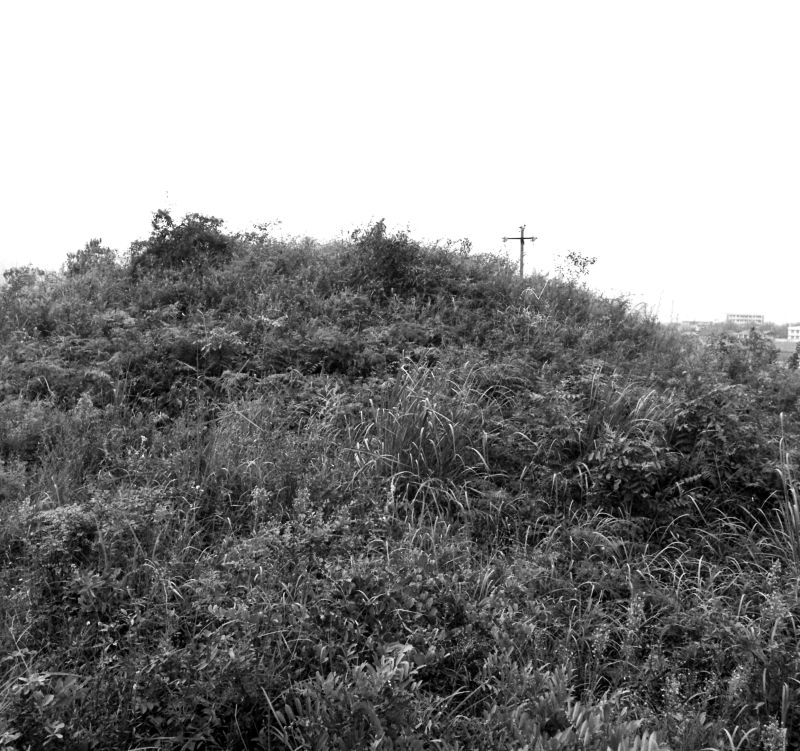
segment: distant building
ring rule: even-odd
[[[705,329],[709,328],[714,325],[715,321],[705,321],[694,320],[690,321],[682,321],[677,325],[680,331],[698,333]]]
[[[800,342],[800,324],[795,324],[787,326],[788,332],[787,338],[791,342]]]
[[[715,321],[707,320],[690,320],[688,321],[681,321],[680,325],[688,328],[697,327],[709,327],[715,324]]]
[[[726,323],[737,325],[764,325],[764,315],[754,314],[727,314],[726,319]]]

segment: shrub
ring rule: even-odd
[[[420,245],[410,239],[406,233],[400,232],[393,235],[388,235],[384,219],[366,229],[354,231],[351,236],[355,250],[354,265],[355,281],[375,288],[388,298],[392,293],[405,294],[410,292],[414,289],[417,273],[417,267],[422,251]]]
[[[148,240],[132,243],[130,255],[130,269],[135,275],[148,270],[154,271],[186,267],[201,267],[218,265],[230,258],[232,247],[230,237],[221,232],[222,220],[194,213],[186,215],[181,223],[176,225],[168,211],[160,210],[153,215],[151,236]]]
[[[5,283],[0,290],[0,325],[5,333],[22,332],[27,336],[40,337],[47,337],[55,330],[56,324],[52,312],[51,296],[49,286],[52,277],[42,270],[29,266],[8,269],[3,274]]]
[[[773,342],[753,327],[745,339],[729,333],[722,333],[709,342],[709,351],[717,360],[717,365],[734,383],[750,383],[759,372],[776,361],[778,352]]]
[[[101,272],[113,270],[117,265],[117,252],[103,245],[101,239],[93,239],[86,243],[83,249],[68,254],[64,267],[64,272],[67,277],[81,276],[91,271]]]
[[[787,365],[790,370],[796,370],[800,369],[800,341],[794,351],[790,356]]]

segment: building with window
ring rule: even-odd
[[[730,324],[750,326],[757,325],[764,325],[764,315],[756,314],[727,314],[726,318],[726,322]]]
[[[787,326],[788,330],[788,334],[787,337],[790,342],[800,342],[800,324],[791,324]]]

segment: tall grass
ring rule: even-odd
[[[407,361],[401,367],[393,385],[378,403],[372,403],[368,412],[353,432],[356,455],[361,471],[389,478],[399,497],[422,508],[431,503],[443,509],[452,504],[460,505],[457,491],[470,483],[493,473],[487,459],[491,417],[495,409],[487,391],[479,388],[475,366],[465,366],[460,373],[439,365],[433,368]]]
[[[785,559],[791,566],[792,570],[800,574],[800,501],[797,482],[794,477],[793,467],[786,436],[785,425],[785,417],[782,412],[780,416],[781,434],[779,444],[779,466],[776,470],[781,480],[781,490],[779,494],[779,504],[776,510],[777,520],[777,526],[772,527],[778,549],[782,551]]]

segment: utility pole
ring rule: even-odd
[[[524,256],[524,249],[525,239],[534,241],[538,238],[532,236],[528,237],[524,237],[525,225],[520,225],[520,237],[503,237],[503,241],[505,242],[509,240],[520,240],[520,277],[524,276],[523,268]]]

